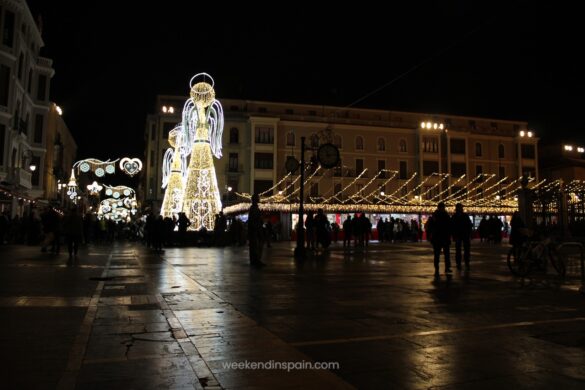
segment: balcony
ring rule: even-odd
[[[32,173],[27,171],[22,168],[12,168],[9,172],[8,181],[14,185],[22,187],[26,189],[32,189],[31,177],[32,179]]]

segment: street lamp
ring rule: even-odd
[[[31,163],[29,167],[29,170],[30,168],[31,172],[34,172],[36,169],[37,168],[35,164],[33,163]]]

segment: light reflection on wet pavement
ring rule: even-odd
[[[337,245],[302,262],[292,260],[292,243],[279,243],[266,251],[266,268],[250,269],[245,248],[170,248],[160,257],[139,245],[121,244],[110,247],[90,247],[77,263],[67,267],[65,256],[43,256],[33,248],[18,247],[2,248],[0,309],[2,313],[3,357],[9,387],[112,388],[428,388],[541,388],[546,387],[583,388],[585,381],[585,296],[578,294],[578,280],[561,281],[552,274],[535,274],[531,279],[519,280],[511,277],[503,259],[506,248],[473,243],[472,270],[434,278],[429,244],[373,244],[366,250],[345,251]],[[339,362],[339,370],[243,370],[226,367],[226,363],[237,362],[271,362]]]

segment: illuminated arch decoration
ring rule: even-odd
[[[175,211],[182,210],[191,222],[190,230],[213,229],[215,216],[222,208],[215,170],[212,157],[221,158],[222,154],[223,112],[222,106],[215,98],[214,81],[207,73],[199,73],[190,79],[190,98],[185,103],[182,114],[182,123],[175,128],[170,138],[172,147],[166,151],[163,166],[163,185],[166,189],[161,212],[165,217],[175,213]],[[187,157],[189,157],[189,163],[187,167]]]
[[[82,160],[78,161],[73,165],[73,168],[78,170],[78,172],[85,173],[92,172],[98,177],[103,177],[107,174],[114,174],[116,171],[116,163],[119,159],[111,161],[110,160],[104,161],[92,158]]]
[[[141,160],[137,158],[131,158],[125,157],[120,160],[119,167],[124,173],[131,177],[139,173],[142,169],[143,165]]]

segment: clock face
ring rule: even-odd
[[[317,156],[321,165],[325,168],[332,168],[338,165],[340,158],[339,151],[335,145],[328,143],[320,146],[317,152]]]
[[[294,173],[298,167],[299,166],[299,162],[294,158],[295,157],[289,156],[286,161],[285,163],[285,167],[288,173]]]

